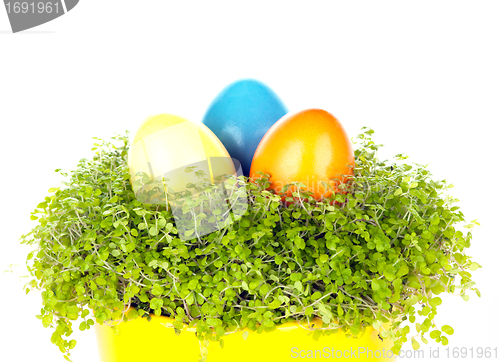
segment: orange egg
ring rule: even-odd
[[[253,157],[250,174],[254,180],[262,176],[256,173],[260,171],[270,175],[271,188],[278,192],[282,190],[283,186],[292,182],[300,182],[306,185],[305,189],[314,193],[314,198],[319,199],[331,195],[331,191],[338,192],[338,186],[340,182],[346,182],[349,176],[353,174],[354,158],[353,148],[350,140],[338,119],[328,112],[320,109],[309,109],[293,114],[287,114],[279,120],[269,129],[260,142]],[[321,182],[326,182],[329,186],[325,187]],[[290,188],[287,195],[291,195]]]

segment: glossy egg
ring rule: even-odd
[[[285,106],[273,91],[261,82],[250,79],[244,79],[231,84],[221,91],[210,106],[204,117],[202,122],[211,129],[224,145],[232,158],[237,159],[241,164],[244,175],[248,176],[253,156],[256,149],[263,136],[273,124],[287,113]]]
[[[287,115],[274,124],[265,135],[258,146],[253,159],[250,173],[254,179],[261,177],[257,172],[261,171],[270,175],[271,188],[278,192],[286,185],[292,182],[300,182],[306,185],[305,189],[314,193],[314,198],[319,199],[324,196],[329,196],[332,192],[337,192],[339,182],[345,182],[348,177],[352,175],[354,163],[354,154],[352,144],[341,123],[329,112],[319,109],[310,109]],[[326,187],[321,182],[325,182],[330,186]]]
[[[194,166],[198,169],[203,171],[213,181],[215,172],[219,175],[226,174],[234,174],[234,167],[228,152],[218,138],[204,124],[197,124],[181,117],[168,114],[162,114],[149,117],[142,123],[133,138],[128,155],[128,164],[133,188],[136,195],[143,186],[139,179],[139,175],[145,175],[146,179],[162,182],[173,191],[178,192],[183,191],[188,183],[193,182],[194,173],[185,173],[186,167]]]

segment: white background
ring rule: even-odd
[[[314,107],[324,108],[338,117],[352,137],[364,126],[375,129],[375,140],[386,145],[384,157],[403,152],[413,161],[427,164],[437,179],[444,178],[455,185],[452,195],[458,198],[467,220],[478,219],[482,226],[475,228],[470,254],[484,267],[473,274],[483,298],[473,295],[468,303],[457,297],[445,297],[437,318],[439,324],[452,324],[456,333],[450,337],[450,347],[498,347],[500,353],[499,281],[498,190],[499,179],[498,124],[500,120],[500,3],[496,1],[302,1],[253,1],[247,5],[234,1],[164,1],[84,0],[67,15],[29,31],[12,35],[5,10],[0,6],[0,159],[2,202],[1,208],[0,299],[1,326],[0,361],[63,361],[62,354],[49,341],[51,332],[35,318],[41,307],[40,294],[23,295],[24,260],[29,248],[18,245],[19,236],[31,229],[30,213],[47,194],[47,190],[61,182],[55,168],[72,169],[80,158],[91,156],[92,136],[107,138],[126,129],[133,130],[146,116],[157,113],[174,113],[199,122],[213,97],[226,85],[239,78],[253,77],[267,83],[293,111]],[[79,343],[72,354],[74,362],[99,361],[93,331],[73,333]],[[441,360],[445,360],[445,347],[440,347]],[[13,273],[3,273],[13,263]],[[429,347],[423,346],[427,357]]]

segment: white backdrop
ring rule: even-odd
[[[460,298],[445,298],[437,317],[438,324],[451,324],[455,330],[448,347],[497,347],[500,355],[498,265],[499,245],[497,208],[500,200],[497,189],[499,180],[498,123],[500,119],[500,3],[496,1],[317,1],[303,2],[281,1],[253,1],[246,5],[233,1],[167,1],[83,0],[74,10],[59,19],[23,33],[11,34],[5,10],[0,6],[0,126],[1,188],[4,202],[1,207],[0,300],[1,324],[0,361],[64,361],[62,355],[50,341],[50,333],[35,317],[41,306],[40,296],[34,292],[25,297],[22,289],[26,248],[18,244],[19,236],[31,230],[30,212],[60,180],[54,169],[72,169],[80,158],[91,156],[92,136],[107,138],[126,129],[133,130],[146,116],[157,113],[173,113],[199,122],[213,97],[226,85],[239,78],[252,77],[267,83],[282,99],[292,112],[313,107],[325,108],[340,119],[350,136],[355,136],[363,125],[374,128],[376,142],[385,144],[384,157],[404,152],[413,161],[427,164],[437,179],[445,178],[456,186],[452,191],[468,220],[478,219],[482,226],[475,228],[470,253],[483,267],[473,274],[483,295],[465,302]],[[72,354],[74,362],[99,361],[93,331],[74,332],[78,343]],[[441,360],[446,360],[446,349],[440,348]],[[14,273],[4,273],[11,263]],[[427,355],[430,346],[422,346]]]

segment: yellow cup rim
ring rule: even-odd
[[[307,320],[297,321],[291,321],[280,324],[276,326],[276,330],[283,331],[287,331],[299,328],[310,329],[312,333],[314,329],[309,327],[316,326],[322,329],[323,322],[320,318],[314,317],[308,322]],[[174,328],[175,319],[171,317],[162,315],[158,316],[153,313],[149,314],[150,318],[156,321],[162,325],[168,328]],[[196,332],[196,326],[191,327],[187,324],[183,323],[183,327],[180,331]],[[226,331],[226,335],[234,333],[242,333],[246,331],[251,331],[246,327],[242,328],[231,331]],[[131,311],[138,308],[130,306],[124,312],[125,315]],[[326,328],[326,330],[340,330],[340,328],[335,328]],[[367,329],[374,328],[370,326],[366,326]],[[365,333],[363,331],[359,336]],[[143,318],[142,316],[137,318]]]

